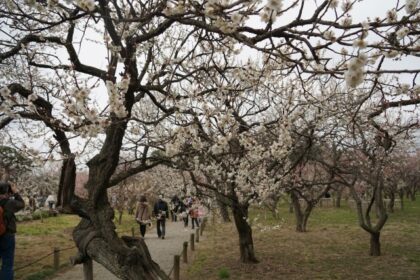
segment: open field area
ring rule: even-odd
[[[266,226],[273,226],[280,223],[280,228],[265,231],[254,230],[254,244],[259,264],[243,264],[239,262],[239,252],[237,232],[233,224],[215,224],[209,223],[207,231],[207,242],[200,245],[200,249],[196,255],[194,263],[185,271],[182,279],[194,280],[201,279],[323,279],[419,279],[420,271],[420,201],[419,196],[415,202],[407,202],[403,212],[399,211],[390,215],[389,219],[383,230],[381,237],[383,255],[379,257],[372,257],[368,256],[369,244],[369,235],[358,226],[355,212],[346,207],[340,209],[326,208],[317,208],[309,219],[308,232],[304,233],[295,232],[294,217],[285,206],[279,209],[281,220],[277,220],[257,208],[250,212],[252,217],[259,217],[259,222]]]
[[[60,254],[60,266],[62,270],[70,267],[69,261],[69,257],[74,255],[76,251],[72,237],[72,231],[79,221],[79,217],[68,215],[61,215],[57,217],[46,218],[42,221],[40,220],[18,223],[18,233],[16,237],[15,268],[15,280],[38,280],[45,279],[54,274],[53,265],[53,251],[55,247],[61,249]],[[117,225],[117,232],[126,235],[131,235],[131,228],[134,227],[137,231],[137,226],[132,216],[124,214],[121,225]],[[38,260],[45,256],[45,258],[39,261]]]

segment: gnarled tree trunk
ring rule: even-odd
[[[75,263],[81,263],[88,257],[100,263],[115,275],[121,279],[131,280],[138,279],[169,279],[166,275],[152,259],[146,245],[142,239],[126,237],[119,238],[115,232],[115,227],[112,222],[113,212],[112,208],[104,202],[103,206],[95,210],[89,211],[90,220],[84,218],[75,229],[73,233],[73,237],[79,249],[79,260]],[[102,223],[99,229],[94,223]]]
[[[131,77],[129,88],[125,95],[125,106],[129,114],[126,120],[114,119],[106,131],[106,137],[100,152],[87,163],[89,170],[89,177],[85,187],[88,192],[87,200],[73,199],[79,203],[72,203],[73,209],[83,218],[73,232],[73,237],[79,249],[78,259],[80,263],[88,259],[92,259],[102,264],[115,275],[121,279],[128,280],[137,280],[141,279],[148,280],[169,279],[163,271],[152,260],[145,244],[141,240],[124,238],[119,238],[115,230],[114,220],[114,211],[109,204],[107,193],[111,177],[115,172],[118,162],[123,139],[127,124],[134,101],[134,92],[136,88],[138,73],[136,67],[136,60],[131,56],[135,50],[127,47],[127,57],[125,69]]]

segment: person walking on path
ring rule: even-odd
[[[155,203],[153,211],[153,215],[156,217],[157,221],[157,226],[156,224],[158,238],[160,238],[164,239],[165,237],[165,228],[166,218],[169,218],[168,208],[168,204],[163,199],[163,195],[159,195],[159,200]]]
[[[199,215],[198,206],[199,205],[195,204],[191,207],[190,212],[192,228],[193,229],[195,228],[195,224],[198,228],[199,227],[199,223],[198,221]]]
[[[151,217],[147,200],[145,196],[141,196],[140,198],[140,202],[137,208],[136,213],[136,221],[139,223],[140,227],[140,233],[143,238],[144,238],[146,231],[147,225],[151,226]]]
[[[12,186],[8,183],[4,182],[0,182],[0,204],[2,215],[1,219],[6,227],[5,230],[0,237],[0,257],[2,264],[0,272],[0,280],[14,280],[14,274],[13,269],[14,263],[15,242],[16,224],[16,218],[14,214],[20,210],[24,208],[25,204],[21,196],[19,195],[15,186]]]
[[[170,211],[171,213],[171,218],[172,222],[177,222],[177,214],[179,206],[180,200],[177,195],[174,195],[170,202],[171,207]]]
[[[178,212],[180,213],[180,217],[181,217],[184,223],[184,228],[187,228],[188,226],[188,210],[186,206],[183,201],[180,201],[179,206]]]

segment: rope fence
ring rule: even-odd
[[[52,255],[54,255],[54,268],[57,269],[58,269],[59,265],[59,261],[57,264],[57,260],[59,260],[59,258],[58,256],[59,252],[65,251],[76,248],[76,246],[70,246],[72,247],[64,248],[65,249],[54,248],[53,252],[52,252],[37,259],[36,260],[22,266],[15,269],[15,271],[21,270],[31,266],[51,256]]]

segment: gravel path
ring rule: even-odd
[[[167,221],[166,228],[166,235],[164,240],[158,239],[155,228],[149,229],[148,227],[145,237],[145,241],[151,254],[153,260],[158,263],[163,270],[168,274],[171,270],[173,265],[173,256],[181,253],[184,241],[189,241],[190,234],[195,232],[189,226],[188,230],[185,230],[182,222],[173,222]],[[56,280],[83,280],[83,265],[76,265],[73,269],[59,274],[52,279]],[[107,280],[117,280],[119,279],[101,265],[95,262],[94,261],[93,267],[94,275],[94,279]]]

